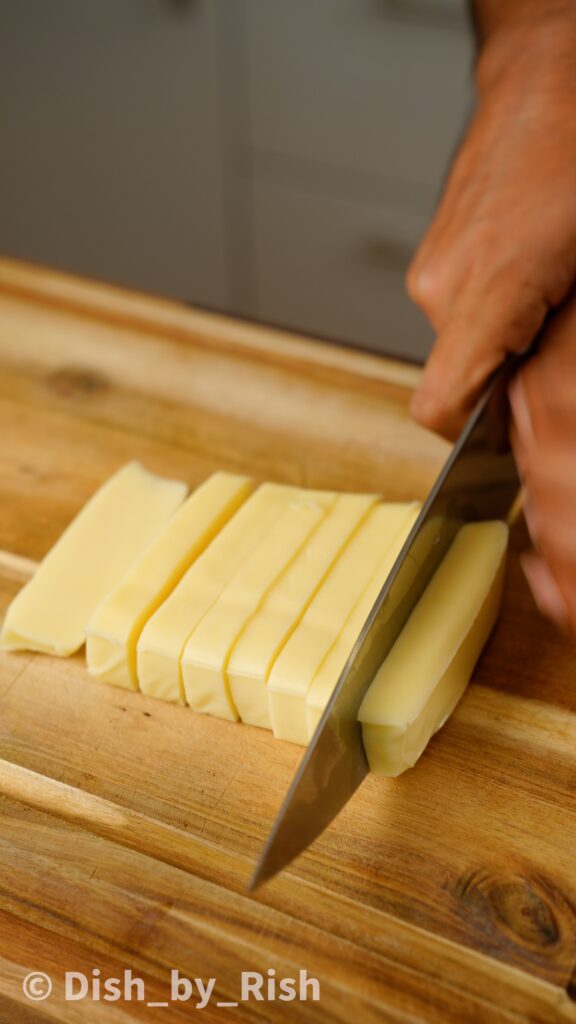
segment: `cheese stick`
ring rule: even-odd
[[[261,484],[241,507],[189,569],[165,601],[150,618],[143,629],[137,644],[137,673],[139,686],[142,691],[157,698],[184,703],[185,697],[180,660],[188,638],[241,566],[252,553],[260,541],[284,513],[289,503],[301,492],[299,488],[278,484]]]
[[[249,621],[233,648],[227,668],[227,673],[233,700],[242,719],[245,723],[272,729],[268,703],[267,682],[271,668],[282,647],[298,624],[310,602],[345,546],[377,500],[375,495],[340,494],[333,506],[284,574],[273,587],[259,610]]]
[[[218,471],[201,484],[178,510],[159,535],[93,613],[87,628],[86,651],[88,670],[94,676],[104,681],[137,690],[136,645],[144,624],[168,596],[185,572],[213,539],[250,493],[252,485],[248,477]]]
[[[228,661],[232,648],[271,589],[291,564],[310,536],[317,528],[336,499],[336,494],[329,492],[302,491],[300,495],[292,500],[282,516],[235,575],[213,606],[188,639],[181,660],[184,685],[187,703],[196,710],[233,720],[239,717],[231,694],[227,673]]]
[[[351,612],[341,631],[320,666],[307,693],[306,704],[306,723],[308,740],[312,736],[355,643],[370,612],[419,513],[420,507],[416,503],[407,518],[378,563],[370,581]]]
[[[362,723],[363,739],[371,770],[377,774],[396,776],[416,763],[434,732],[440,728],[452,712],[467,686],[475,664],[496,620],[501,601],[509,527],[504,522],[492,521],[466,525],[460,530],[363,699],[358,716]]]
[[[0,638],[0,645],[7,650],[27,649],[65,656],[73,654],[84,644],[86,627],[96,608],[148,546],[185,498],[187,487],[181,482],[163,479],[150,473],[133,461],[113,475],[93,496],[67,528],[39,566],[34,576],[19,593],[9,607]]]
[[[306,697],[316,672],[341,631],[353,607],[367,585],[378,562],[393,542],[398,532],[403,529],[413,508],[412,504],[379,504],[370,513],[344,550],[307,609],[301,621],[281,651],[272,668],[267,687],[271,720],[275,736],[303,744],[307,743],[306,712]]]

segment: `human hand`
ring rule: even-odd
[[[456,436],[490,375],[509,352],[525,350],[536,335],[548,311],[563,302],[576,278],[576,22],[573,17],[547,21],[543,14],[534,30],[527,24],[501,31],[487,41],[477,66],[478,101],[475,114],[450,173],[440,206],[409,271],[408,286],[413,299],[424,309],[438,335],[413,401],[412,412],[421,423],[450,437]]]
[[[522,368],[509,388],[513,419],[511,435],[513,449],[525,489],[524,512],[535,550],[523,556],[522,564],[535,598],[542,612],[560,624],[576,632],[576,293],[544,329],[540,349]]]

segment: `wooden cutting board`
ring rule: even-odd
[[[576,648],[539,617],[523,581],[516,554],[527,541],[521,524],[514,532],[503,614],[464,700],[415,768],[395,781],[370,777],[331,828],[287,871],[250,897],[245,884],[302,752],[259,729],[227,723],[92,681],[80,656],[66,661],[28,654],[0,655],[0,1021],[189,1021],[193,1003],[151,1008],[141,1001],[64,1001],[64,971],[116,978],[129,968],[146,982],[146,1002],[169,998],[170,971],[217,981],[203,1021],[410,1022],[547,1022],[576,1020]],[[419,371],[385,359],[267,330],[5,261],[0,273],[0,614],[61,531],[97,486],[126,460],[137,458],[153,471],[198,482],[217,467],[318,487],[379,490],[390,499],[423,498],[446,454],[446,445],[410,423],[406,406]],[[305,970],[320,981],[320,1002],[252,1001],[222,1008],[240,997],[240,972],[271,970],[280,978]],[[22,992],[22,979],[33,969],[53,975],[52,995],[34,1004]]]

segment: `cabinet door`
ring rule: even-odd
[[[226,306],[222,210],[222,178],[214,3],[210,0],[48,0],[0,0],[0,249],[5,253],[128,285],[216,307]]]
[[[423,316],[409,300],[405,289],[404,278],[408,259],[426,222],[392,207],[311,194],[259,182],[254,192],[255,230],[256,307],[257,316],[274,323],[337,339],[344,342],[419,361],[427,356],[432,341],[432,333]]]
[[[275,0],[246,0],[248,58],[250,74],[251,131],[256,171],[264,175],[280,167],[285,171],[304,163],[348,181],[351,174],[363,175],[366,183],[398,180],[413,184],[431,201],[438,189],[448,160],[461,130],[471,99],[472,43],[465,16],[466,3],[447,5],[447,0],[427,4],[420,0]]]
[[[253,234],[253,304],[261,318],[392,354],[422,360],[427,355],[434,337],[423,316],[407,298],[404,278],[408,263],[433,212],[445,170],[462,129],[471,98],[472,41],[463,0],[263,0],[244,0],[250,181]]]

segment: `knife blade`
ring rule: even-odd
[[[249,884],[251,891],[282,869],[315,840],[343,808],[369,772],[357,714],[364,695],[458,531],[465,522],[506,517],[521,486],[508,441],[507,383],[523,357],[511,356],[502,364],[467,422],[429,494],[414,525],[358,637],[281,806]]]

